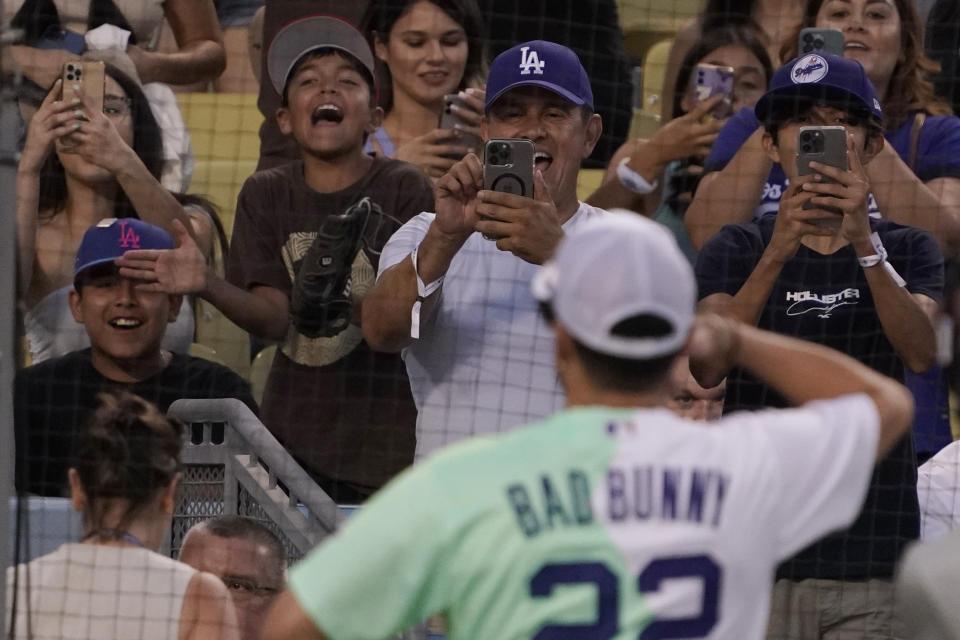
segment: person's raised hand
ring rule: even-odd
[[[804,236],[832,236],[839,220],[837,215],[821,209],[804,209],[803,205],[813,198],[814,194],[803,187],[816,181],[816,175],[812,175],[798,176],[792,180],[781,198],[772,236],[765,253],[780,263],[785,263],[794,256]]]
[[[483,167],[478,157],[470,152],[460,161],[455,163],[448,172],[436,181],[434,188],[436,215],[435,223],[438,230],[452,239],[462,242],[472,233],[478,220],[477,213],[478,200],[477,195],[483,184]]]
[[[841,232],[844,237],[853,244],[860,242],[869,242],[870,230],[868,211],[868,202],[870,191],[870,185],[866,173],[856,149],[853,135],[847,134],[847,155],[849,170],[845,171],[832,166],[817,162],[811,162],[810,167],[820,174],[834,180],[829,182],[818,179],[805,184],[804,190],[813,194],[811,201],[814,205],[835,208],[842,212]]]
[[[60,150],[77,154],[88,162],[107,170],[114,175],[119,174],[129,166],[130,162],[136,160],[136,153],[122,137],[111,119],[106,116],[81,89],[74,90],[83,108],[83,116],[78,127],[69,136],[69,146]]]
[[[141,291],[183,295],[204,293],[208,282],[208,266],[202,253],[187,230],[179,220],[174,219],[172,223],[175,248],[167,250],[129,250],[114,262],[119,268],[119,276],[139,281],[136,287]]]
[[[30,121],[24,147],[20,157],[19,168],[20,172],[38,173],[54,147],[56,140],[76,131],[80,124],[78,117],[84,114],[79,101],[65,102],[60,99],[62,80],[58,79],[53,86]]]
[[[550,192],[540,170],[534,172],[534,198],[513,194],[484,190],[479,193],[480,203],[477,207],[477,215],[490,219],[480,219],[475,226],[476,230],[495,240],[498,249],[511,252],[527,262],[541,264],[552,256],[563,235],[561,221]]]
[[[458,162],[457,158],[463,158],[470,150],[462,144],[457,142],[458,137],[456,131],[438,128],[398,146],[393,157],[420,167],[427,175],[435,180],[440,178]]]
[[[485,91],[477,88],[467,88],[457,94],[463,104],[451,103],[451,110],[464,124],[456,124],[454,128],[455,132],[472,136],[482,140],[480,125],[483,118],[485,101]]]
[[[713,313],[700,313],[695,317],[687,347],[691,372],[702,386],[709,388],[717,385],[731,368],[735,366],[739,352],[740,338],[740,323],[734,318]]]
[[[709,116],[709,111],[723,100],[723,96],[718,94],[703,102],[687,113],[670,121],[658,130],[649,143],[663,165],[673,161],[691,157],[698,158],[705,158],[716,139],[724,123]]]

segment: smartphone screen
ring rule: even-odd
[[[691,101],[696,105],[701,103],[716,95],[723,95],[724,99],[711,110],[710,114],[717,119],[724,119],[732,115],[732,95],[734,86],[735,70],[731,67],[703,63],[696,66],[693,70],[689,92]]]

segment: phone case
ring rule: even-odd
[[[439,128],[449,130],[453,130],[456,125],[466,125],[467,123],[450,109],[452,104],[457,104],[464,107],[464,101],[456,94],[449,94],[444,97],[444,110],[441,116],[440,121]],[[470,148],[471,152],[478,153],[483,143],[478,136],[462,133],[455,139],[454,143],[460,145]]]
[[[809,166],[810,161],[814,161],[846,171],[848,167],[847,156],[847,138],[846,129],[841,126],[809,126],[799,128],[797,135],[796,160],[797,164],[797,171],[799,175],[808,175],[815,172]],[[803,209],[812,209],[819,208],[840,213],[839,210],[815,205],[808,202],[803,205]],[[825,182],[833,182],[831,178],[823,176]]]
[[[801,30],[798,36],[798,55],[802,55],[808,53],[818,51],[824,53],[842,56],[845,42],[843,33],[840,29],[817,28],[808,27]]]
[[[724,119],[730,116],[732,111],[732,94],[734,85],[735,71],[732,67],[702,63],[695,66],[691,78],[691,99],[695,104],[699,104],[718,94],[722,94],[725,98],[710,111],[711,115],[719,119]]]
[[[62,75],[63,83],[62,95],[64,101],[72,100],[75,96],[74,85],[79,85],[82,89],[88,100],[92,102],[97,109],[102,112],[103,104],[105,69],[103,61],[69,61],[64,64]]]
[[[486,142],[484,149],[484,164],[483,177],[484,189],[520,195],[533,198],[533,179],[535,147],[532,141],[525,139],[493,139]]]

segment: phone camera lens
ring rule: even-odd
[[[812,41],[813,37],[810,33],[807,33],[803,35],[803,41],[808,43]]]
[[[808,153],[810,152],[812,148],[810,144],[803,144],[802,147],[803,152],[807,152]]]
[[[822,39],[818,38],[813,42],[815,48],[820,49],[822,49],[824,45],[824,41]]]

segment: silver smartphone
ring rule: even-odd
[[[839,29],[825,28],[815,28],[809,27],[801,30],[798,36],[798,55],[802,55],[813,52],[818,52],[842,56],[845,44],[843,32]]]
[[[802,176],[817,173],[808,165],[813,161],[840,169],[844,171],[848,170],[847,145],[847,133],[844,126],[805,126],[799,128],[797,135],[796,158],[797,173]],[[803,205],[803,209],[821,209],[840,214],[843,213],[835,208],[814,205],[808,201]],[[823,176],[825,182],[834,182],[830,177]],[[835,223],[839,225],[839,218]]]

